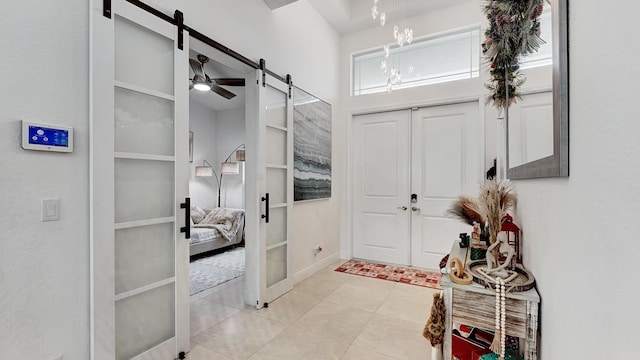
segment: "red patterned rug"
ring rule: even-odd
[[[380,264],[351,259],[334,270],[335,271],[374,278],[426,287],[437,289],[441,289],[440,284],[441,274],[437,272],[423,270],[398,266]]]

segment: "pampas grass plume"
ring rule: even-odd
[[[464,196],[459,196],[457,200],[453,202],[450,209],[448,209],[447,213],[453,216],[458,218],[466,223],[470,225],[477,223],[482,227],[484,226],[485,220],[481,214],[479,205],[476,199],[472,197],[462,195]]]
[[[501,230],[502,219],[510,210],[516,207],[517,203],[517,196],[513,191],[513,187],[511,183],[507,181],[497,181],[493,180],[484,182],[481,186],[478,200],[480,212],[486,220],[488,225],[491,237],[491,243],[495,242],[497,234]]]

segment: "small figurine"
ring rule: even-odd
[[[506,280],[511,274],[504,269],[511,265],[511,261],[515,254],[515,251],[513,247],[509,245],[508,238],[505,233],[498,233],[497,237],[497,241],[492,244],[487,250],[486,256],[487,260],[487,265],[486,274],[489,275],[498,276]],[[493,268],[492,265],[497,262],[492,251],[496,248],[498,246],[498,254],[505,254],[505,261],[497,267]]]

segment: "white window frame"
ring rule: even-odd
[[[390,58],[395,55],[425,46],[424,43],[429,42],[434,44],[445,41],[445,38],[474,32],[478,30],[478,35],[477,54],[470,54],[478,57],[478,65],[477,69],[472,68],[462,73],[458,72],[452,73],[443,73],[423,79],[410,80],[394,86],[394,89],[402,89],[415,87],[464,79],[469,79],[479,77],[480,70],[482,62],[480,47],[483,32],[479,24],[467,27],[455,29],[419,38],[418,38],[411,44],[400,47],[394,44],[390,44],[391,50]],[[383,54],[382,48],[378,47],[376,48],[352,53],[350,59],[351,79],[350,96],[358,96],[377,93],[386,91],[386,85],[377,86],[366,89],[357,89],[356,84],[356,68],[357,58],[362,57],[370,57],[379,56]],[[472,45],[471,53],[474,50]]]

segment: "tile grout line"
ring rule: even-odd
[[[301,315],[294,320],[289,324],[279,320],[265,317],[255,314],[256,316],[271,320],[278,322],[284,325],[284,328],[279,332],[272,338],[260,347],[253,353],[249,356],[248,360],[249,359],[271,343],[280,335],[291,327],[295,322],[301,318],[318,305],[321,301],[318,302],[318,303]],[[248,314],[255,315],[251,312],[247,311]],[[257,310],[258,311],[263,310],[264,308]],[[280,299],[279,297],[276,301]]]
[[[285,324],[285,328],[275,336],[249,357],[250,358],[261,350],[266,347],[278,337],[281,334],[286,331],[290,328],[294,326],[296,322],[312,311],[317,307],[324,302],[333,304],[334,303],[329,302],[324,300],[335,292],[342,286],[349,281],[342,283],[334,290],[320,299],[313,298],[310,294],[304,294],[318,301],[316,304],[299,316],[293,321],[289,325]],[[355,339],[349,343],[339,340],[327,337],[325,338],[340,342],[347,345],[347,347],[344,352],[340,357],[341,360],[352,345]],[[311,332],[310,330],[298,328],[305,331]],[[335,305],[341,305],[339,304],[334,304]],[[346,307],[353,308],[348,306]]]
[[[377,311],[384,302],[389,296],[393,290],[394,289],[396,288],[397,284],[393,284],[395,285],[391,288],[389,292],[380,303],[376,309],[376,310],[372,312],[372,315],[359,333],[358,334],[351,343],[350,346],[356,346],[355,343],[365,330],[369,324],[370,324],[374,317],[377,313]],[[394,359],[399,360],[398,358],[373,350],[369,349],[365,349],[367,350],[385,357]],[[343,359],[346,353],[346,351],[341,358],[339,359]]]

